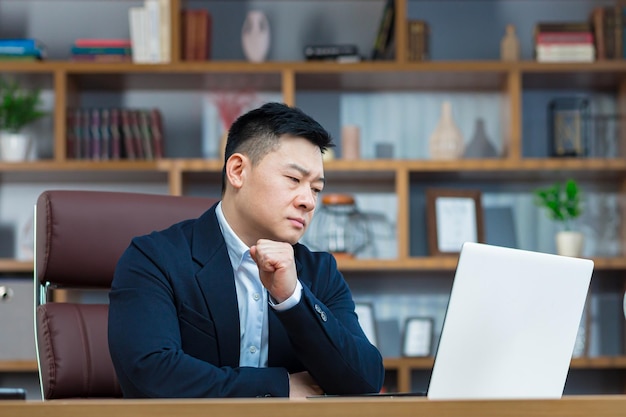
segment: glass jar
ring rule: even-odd
[[[313,250],[331,252],[337,257],[353,257],[373,243],[369,223],[366,216],[358,210],[353,196],[346,194],[327,194],[322,197],[322,204],[314,216],[303,242]]]

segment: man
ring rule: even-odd
[[[110,352],[125,397],[248,397],[273,396],[298,398],[319,394],[351,394],[377,392],[382,386],[384,371],[380,354],[368,341],[358,323],[350,291],[330,254],[312,252],[298,242],[311,220],[324,184],[322,154],[331,144],[330,136],[318,123],[298,109],[275,103],[269,103],[240,117],[230,128],[225,154],[221,201],[197,219],[180,222],[163,231],[135,238],[118,263],[110,294],[109,331]]]

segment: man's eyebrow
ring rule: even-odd
[[[288,167],[296,170],[302,174],[304,176],[310,176],[311,172],[305,168],[299,165],[294,163],[290,163],[289,165],[288,163]],[[317,181],[321,181],[324,185],[326,181],[324,177],[320,177],[315,180]]]

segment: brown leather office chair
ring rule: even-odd
[[[35,284],[35,309],[37,358],[43,399],[106,397],[121,397],[122,395],[109,353],[107,334],[108,304],[72,302],[72,297],[65,297],[64,302],[54,302],[53,289],[109,290],[117,261],[133,237],[162,229],[181,220],[198,217],[214,203],[216,199],[116,192],[70,191],[45,191],[39,196],[36,207]]]

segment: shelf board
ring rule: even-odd
[[[0,272],[19,273],[33,273],[34,269],[33,261],[23,261],[12,259],[0,258]]]
[[[451,272],[455,270],[458,262],[458,256],[438,256],[436,257],[418,257],[401,260],[391,259],[359,259],[337,258],[338,268],[342,271],[360,272],[377,271],[447,271]],[[20,261],[6,258],[0,260],[0,273],[33,273],[33,261]],[[593,258],[596,270],[610,271],[611,270],[626,270],[626,258]]]
[[[22,373],[33,372],[38,372],[38,367],[36,360],[0,360],[0,372]]]
[[[572,358],[570,366],[573,369],[626,369],[626,356],[603,356],[601,357],[584,357]],[[417,370],[431,370],[434,363],[434,357],[404,357],[400,358],[384,358],[384,365],[387,370],[395,370],[407,368]]]

